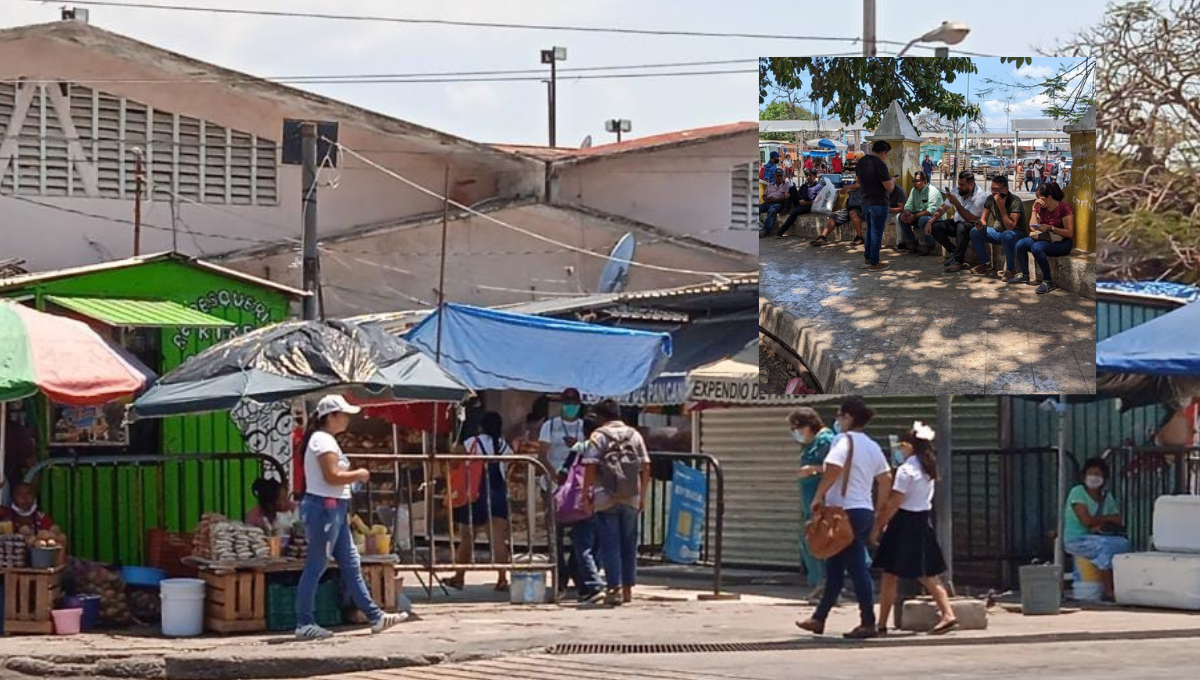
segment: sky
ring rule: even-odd
[[[855,1],[781,5],[774,21],[768,4],[745,5],[717,0],[663,0],[651,3],[628,0],[507,0],[503,2],[399,3],[392,0],[190,0],[142,0],[148,3],[493,22],[838,37],[840,41],[752,38],[659,36],[359,22],[267,17],[235,17],[116,7],[90,7],[92,24],[199,59],[258,76],[383,73],[419,73],[540,68],[539,50],[553,46],[568,47],[567,68],[746,59],[744,64],[646,69],[642,72],[694,70],[736,70],[740,73],[686,77],[573,80],[563,76],[558,83],[558,141],[562,146],[575,146],[590,134],[598,144],[610,139],[603,121],[614,118],[631,119],[634,131],[627,138],[756,118],[757,69],[753,61],[760,55],[810,55],[860,52],[861,5]],[[306,89],[398,118],[483,142],[533,144],[547,143],[546,87],[541,82],[491,82],[487,83],[317,85]],[[877,21],[879,38],[906,42],[946,20],[964,21],[973,31],[957,49],[987,54],[1033,55],[1035,48],[1052,49],[1066,26],[1095,22],[1104,6],[1093,0],[1056,1],[1053,21],[1019,20],[1037,15],[1045,3],[1032,0],[951,5],[943,10],[931,2],[917,12],[908,0],[880,0]],[[0,28],[58,20],[60,3],[0,0]],[[882,45],[881,55],[900,48]]]
[[[968,93],[970,102],[980,106],[984,120],[985,130],[993,132],[1011,131],[1010,120],[1045,117],[1042,112],[1050,103],[1040,88],[1032,89],[993,86],[984,79],[1027,85],[1035,85],[1045,78],[1057,74],[1062,67],[1075,64],[1078,60],[1047,57],[1033,57],[1032,63],[1018,67],[1012,63],[1001,63],[998,57],[973,57],[978,73],[969,75],[961,74],[951,83],[945,84],[948,91],[961,94]],[[1005,108],[1008,97],[1012,98],[1010,110],[1006,113]],[[822,112],[821,119],[831,119],[834,115]],[[805,75],[802,79],[806,90],[810,78]],[[772,100],[769,94],[764,106]]]

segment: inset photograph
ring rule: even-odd
[[[1095,59],[997,57],[897,59],[855,58],[764,58],[760,60],[759,222],[760,322],[766,370],[764,390],[797,393],[936,394],[1000,394],[1091,393],[1095,392],[1096,166]],[[771,365],[791,377],[773,376]]]

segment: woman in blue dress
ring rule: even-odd
[[[801,407],[789,414],[788,421],[794,440],[803,447],[800,459],[799,482],[801,497],[801,515],[802,525],[807,523],[811,516],[811,507],[820,483],[825,459],[836,436],[835,432],[826,426],[818,413],[813,408]],[[812,556],[803,531],[800,537],[801,554],[809,586],[817,588],[812,597],[820,598],[821,585],[824,581],[824,561]]]

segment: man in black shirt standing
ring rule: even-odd
[[[878,140],[872,145],[872,155],[864,156],[856,166],[857,182],[840,190],[847,193],[856,189],[861,189],[863,212],[866,223],[865,236],[865,267],[871,271],[880,271],[886,269],[888,265],[880,263],[880,249],[889,211],[890,196],[896,186],[885,162],[891,148],[889,142]]]

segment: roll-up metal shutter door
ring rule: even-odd
[[[793,406],[716,408],[701,412],[699,438],[701,451],[719,459],[725,478],[724,562],[731,565],[799,569],[800,499],[797,478],[799,448],[791,438],[786,419]],[[999,401],[993,397],[970,399],[958,396],[954,401],[954,447],[997,447],[999,440]],[[909,428],[914,420],[922,420],[932,425],[936,422],[936,396],[923,397],[868,397],[868,403],[878,412],[867,431],[886,447],[888,434],[898,434]],[[826,421],[830,423],[837,409],[836,403],[816,407]],[[971,481],[956,476],[956,484],[986,481],[973,467]]]

